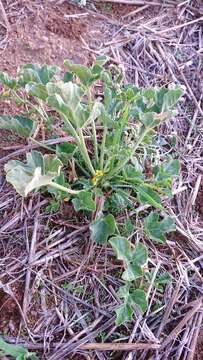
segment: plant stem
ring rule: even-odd
[[[30,140],[37,144],[38,146],[39,144],[39,147],[45,148],[47,150],[55,153],[55,150],[51,148],[51,147],[46,145],[42,143],[41,143],[35,139],[31,137],[30,136]]]
[[[95,171],[92,165],[87,149],[84,139],[84,137],[81,129],[79,128],[76,130],[78,131],[78,135],[80,140],[80,145],[79,143],[80,148],[81,156],[82,154],[84,161],[85,159],[86,164],[88,167],[90,171],[93,176],[95,175]]]
[[[127,164],[135,153],[138,147],[143,140],[146,135],[150,130],[151,129],[147,127],[142,133],[138,139],[130,155],[125,159],[107,175],[111,176],[116,174],[120,172],[120,170]]]
[[[104,162],[104,158],[105,146],[107,133],[108,129],[106,125],[104,128],[103,135],[103,137],[101,146],[100,159],[100,169],[103,170]]]
[[[74,190],[67,188],[52,181],[49,183],[49,187],[50,186],[57,189],[68,193],[74,195],[74,194],[78,194],[83,190]]]
[[[95,159],[98,165],[99,162],[98,149],[97,136],[96,131],[95,122],[93,119],[92,124],[92,135],[94,150],[95,155]]]

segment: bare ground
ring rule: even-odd
[[[77,218],[69,205],[65,205],[58,214],[51,216],[43,212],[50,199],[37,193],[23,201],[6,182],[2,171],[0,179],[0,224],[0,270],[1,274],[0,309],[0,331],[9,341],[23,343],[29,348],[38,351],[40,359],[97,359],[101,360],[120,359],[124,360],[166,359],[185,360],[202,359],[202,291],[203,187],[203,130],[202,126],[203,52],[203,10],[201,1],[166,1],[162,5],[147,4],[132,6],[102,1],[90,1],[87,7],[74,6],[67,1],[60,2],[42,1],[10,1],[3,1],[6,16],[0,20],[0,40],[1,58],[0,69],[15,73],[19,65],[30,62],[48,63],[62,65],[65,57],[81,63],[90,64],[96,54],[105,54],[122,67],[126,80],[141,86],[165,85],[173,82],[186,86],[185,100],[181,105],[178,116],[160,128],[160,156],[168,152],[181,159],[182,167],[181,175],[174,185],[175,200],[166,203],[168,210],[176,219],[177,230],[164,247],[156,247],[146,239],[138,227],[134,236],[142,237],[150,249],[150,266],[155,265],[157,273],[170,272],[172,280],[163,293],[156,289],[152,282],[149,294],[149,309],[143,317],[137,312],[133,323],[117,328],[114,323],[114,310],[120,301],[115,293],[121,282],[114,275],[122,265],[116,262],[110,249],[97,247],[89,242],[88,219]],[[28,146],[6,132],[1,134],[1,165],[8,159],[25,153]],[[119,351],[104,351],[102,342],[117,345]],[[1,112],[16,111],[12,108],[0,104]],[[146,349],[133,351],[133,344],[140,346],[141,342]],[[95,342],[99,343],[96,350],[91,348]],[[124,343],[130,347],[124,352]]]

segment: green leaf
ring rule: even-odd
[[[163,97],[162,112],[166,111],[172,108],[176,105],[178,101],[182,96],[184,93],[183,89],[179,87],[179,88],[174,89],[170,89]]]
[[[22,66],[19,73],[20,82],[23,86],[31,82],[44,84],[45,86],[60,70],[61,69],[57,66],[42,65],[36,64],[27,64]]]
[[[57,144],[56,147],[56,154],[61,161],[65,164],[67,164],[68,159],[70,159],[72,157],[74,152],[76,148],[76,145],[71,143],[65,142],[66,143]]]
[[[113,215],[109,214],[108,215],[99,217],[91,223],[90,227],[91,235],[92,240],[93,240],[98,244],[103,244],[107,242],[109,236],[113,235],[115,231],[116,227],[115,219],[114,219]]]
[[[130,294],[131,305],[132,304],[134,304],[138,306],[142,313],[144,313],[147,309],[148,305],[145,292],[141,289],[134,289]]]
[[[25,198],[28,194],[28,193],[35,189],[39,188],[43,186],[48,186],[53,179],[59,176],[62,163],[58,158],[53,155],[43,155],[37,151],[31,151],[33,152],[26,154],[27,162],[25,165],[23,162],[16,160],[12,160],[8,162],[5,166],[6,176],[7,181],[11,183],[19,194]]]
[[[91,211],[95,211],[96,210],[96,206],[95,202],[92,198],[92,196],[91,192],[85,191],[81,191],[77,196],[77,197],[72,200],[72,202],[76,211],[85,210]]]
[[[31,119],[21,116],[8,116],[4,115],[6,116],[0,116],[0,129],[11,130],[17,133],[19,136],[24,137],[29,137],[34,131],[36,127],[36,124]]]
[[[116,325],[118,326],[123,324],[128,321],[132,321],[133,311],[131,307],[127,304],[123,304],[118,308],[116,310]]]
[[[0,72],[0,83],[1,83],[11,89],[15,89],[17,86],[17,81],[16,79],[11,77],[5,72]]]
[[[159,220],[159,216],[157,213],[151,212],[148,217],[144,220],[144,227],[147,234],[151,239],[158,243],[165,243],[166,239],[165,233],[172,232],[170,231],[175,231],[176,228],[174,222],[172,218],[168,217],[160,221]]]
[[[122,275],[122,279],[126,281],[133,281],[142,276],[143,274],[141,266],[135,263],[128,263],[127,266],[126,270],[124,271]]]
[[[168,162],[164,163],[159,166],[156,166],[153,170],[153,171],[155,175],[155,180],[159,182],[164,182],[164,184],[166,184],[171,185],[172,177],[174,176],[178,176],[180,172],[180,164],[179,160],[171,160]]]
[[[152,112],[148,112],[146,113],[140,112],[139,114],[139,118],[141,122],[145,125],[145,127],[151,128],[151,129],[158,126],[161,122],[162,118],[160,116],[158,117],[156,113]]]
[[[124,237],[118,236],[113,236],[109,241],[111,245],[116,253],[118,261],[119,260],[121,260],[126,262],[130,261],[131,257],[131,245],[129,241]]]
[[[134,264],[143,265],[147,262],[148,256],[148,252],[147,248],[143,244],[139,242],[134,251],[133,250],[132,260]]]
[[[142,186],[136,187],[137,191],[138,200],[142,203],[144,204],[148,204],[154,206],[152,207],[158,208],[163,210],[163,208],[161,204],[161,199],[158,193],[153,190],[150,188],[144,185]]]
[[[23,347],[18,345],[10,344],[6,342],[1,338],[0,339],[0,348],[1,352],[0,355],[7,356],[11,356],[18,360],[25,360],[29,358],[33,360],[37,360],[38,358],[35,354],[35,353],[28,352],[28,350]]]
[[[67,82],[65,83],[61,81],[60,81],[56,83],[48,83],[46,87],[49,95],[59,94],[68,107],[72,110],[75,110],[79,103],[84,93],[80,87],[78,85],[71,82]]]
[[[94,78],[92,73],[91,70],[87,67],[83,65],[78,64],[74,64],[70,61],[69,60],[65,60],[64,63],[68,68],[68,69],[76,75],[85,86],[88,86],[91,82],[93,78]]]
[[[44,84],[40,83],[28,82],[30,83],[26,84],[25,89],[30,96],[33,96],[38,98],[44,101],[46,100],[48,96],[48,91],[47,93],[46,86]]]

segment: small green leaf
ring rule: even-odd
[[[153,170],[155,176],[155,180],[159,182],[162,182],[167,185],[167,183],[170,187],[172,181],[172,177],[177,176],[179,175],[180,169],[180,164],[179,160],[171,160],[168,162],[164,163],[159,166],[156,166]]]
[[[109,214],[108,215],[99,217],[91,223],[90,227],[91,235],[92,240],[93,240],[98,244],[103,244],[107,242],[109,236],[113,235],[115,231],[116,225],[113,215]]]
[[[96,210],[96,206],[95,202],[92,198],[92,196],[91,192],[85,191],[81,191],[77,196],[77,197],[72,200],[72,202],[76,211],[85,210],[91,211],[95,211]]]
[[[153,190],[150,188],[144,185],[136,188],[137,189],[137,193],[138,199],[141,203],[146,204],[152,205],[153,207],[158,208],[163,210],[163,208],[161,204],[161,199],[158,193]]]
[[[11,77],[5,72],[0,72],[0,83],[1,83],[11,89],[15,89],[17,86],[17,81],[16,79]]]
[[[0,116],[0,129],[11,130],[16,132],[19,136],[24,137],[29,137],[34,131],[36,127],[36,125],[34,121],[28,118],[21,116],[8,116],[4,115],[6,116]]]
[[[41,65],[35,64],[25,64],[27,65],[23,65],[19,72],[20,84],[25,85],[31,82],[36,83],[40,83],[46,85],[60,70],[61,69],[57,66]]]
[[[147,262],[148,256],[148,252],[147,248],[143,244],[139,242],[137,246],[136,245],[136,249],[133,252],[132,259],[133,263],[141,265],[143,265]]]
[[[118,326],[123,324],[128,321],[130,321],[132,320],[133,312],[132,308],[128,304],[124,304],[117,308],[116,311],[116,325]]]
[[[44,101],[46,100],[48,96],[48,91],[47,93],[46,86],[43,84],[39,83],[29,82],[30,83],[26,84],[25,89],[30,96],[33,96],[38,98]]]
[[[144,313],[147,309],[148,305],[145,292],[141,289],[134,289],[130,294],[131,305],[132,304],[134,304],[138,306],[142,313]]]
[[[133,281],[142,276],[143,274],[141,266],[135,263],[128,263],[127,266],[126,270],[124,271],[122,275],[122,279],[126,281]]]
[[[28,193],[35,189],[39,188],[43,186],[48,186],[53,179],[59,176],[62,164],[60,160],[56,157],[52,155],[43,155],[37,151],[33,151],[26,155],[27,163],[25,164],[20,161],[16,160],[12,160],[8,162],[5,166],[6,176],[7,181],[11,183],[19,194],[25,198],[28,194]]]
[[[118,236],[113,236],[109,241],[111,245],[116,253],[118,261],[119,260],[121,260],[126,262],[130,261],[131,257],[131,245],[129,241],[124,237]]]
[[[144,227],[147,234],[150,238],[156,242],[161,243],[165,243],[166,239],[165,233],[172,232],[170,231],[175,231],[176,228],[173,219],[169,217],[167,217],[161,221],[159,221],[159,216],[157,213],[151,212],[144,222]]]
[[[65,142],[66,143],[57,144],[56,147],[56,154],[61,161],[65,164],[67,164],[68,159],[70,159],[73,155],[74,150],[75,152],[76,146],[76,145],[71,143]]]
[[[68,69],[76,75],[81,81],[85,86],[88,86],[91,82],[93,76],[91,70],[87,67],[83,65],[78,64],[74,64],[70,61],[69,60],[65,60],[64,63],[68,68]]]
[[[172,108],[176,105],[178,101],[182,96],[184,93],[183,89],[179,87],[180,88],[172,89],[168,90],[168,91],[163,97],[162,112],[166,111]]]

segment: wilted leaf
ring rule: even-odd
[[[141,289],[134,289],[130,294],[130,299],[132,304],[136,304],[138,306],[142,313],[144,313],[147,309],[148,305],[145,292]]]
[[[27,162],[25,165],[23,162],[16,160],[12,160],[8,162],[5,166],[6,176],[7,181],[11,183],[19,194],[25,198],[28,194],[28,193],[35,189],[39,188],[43,186],[48,186],[52,180],[60,174],[60,170],[62,165],[61,161],[53,155],[43,155],[39,152],[35,151],[31,151],[33,152],[26,154]]]
[[[156,242],[161,243],[165,243],[166,239],[165,233],[167,233],[175,230],[176,228],[174,222],[172,218],[168,217],[160,221],[159,220],[159,216],[157,213],[151,212],[147,218],[145,219],[144,224],[145,230],[149,237]]]
[[[96,210],[96,206],[95,202],[92,198],[92,196],[91,192],[85,191],[81,191],[77,196],[77,197],[72,200],[72,202],[76,211],[85,210],[91,211],[95,211]]]
[[[90,227],[91,235],[92,240],[99,244],[103,244],[107,242],[109,236],[113,235],[115,231],[116,225],[113,215],[109,214],[109,215],[99,217],[91,223]]]
[[[8,116],[4,115],[6,116],[0,116],[0,129],[11,130],[17,133],[19,136],[24,137],[28,137],[34,132],[36,125],[31,119],[21,116]]]
[[[158,193],[153,190],[150,188],[144,185],[136,188],[137,190],[137,195],[140,202],[144,204],[148,204],[154,206],[152,207],[158,208],[163,210],[163,208],[161,204],[161,199]]]
[[[116,311],[116,325],[118,326],[123,324],[128,321],[130,321],[132,320],[133,312],[132,308],[128,304],[124,304],[117,308]]]
[[[78,64],[74,64],[70,61],[69,60],[65,60],[64,63],[68,68],[68,69],[76,75],[81,81],[85,86],[88,86],[94,78],[94,77],[90,69],[87,67],[83,65]]]

